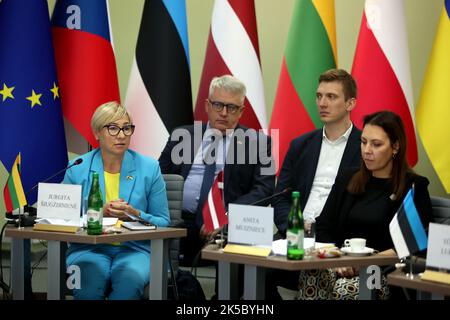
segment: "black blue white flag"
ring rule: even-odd
[[[389,227],[392,240],[398,255],[401,258],[409,256],[427,248],[427,236],[419,215],[414,203],[414,188],[411,188],[405,197],[402,204],[392,220]]]

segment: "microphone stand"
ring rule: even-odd
[[[21,208],[19,208],[19,212],[17,221],[15,221],[15,215],[13,211],[5,213],[6,219],[11,219],[6,223],[16,223],[19,229],[23,227],[29,226],[33,226],[36,218],[37,212],[36,208],[31,206],[25,205],[23,207],[23,213]],[[36,184],[30,189],[25,193],[25,197],[31,193],[35,189],[38,187],[39,183],[44,183],[52,179],[74,166],[78,165],[82,163],[82,159],[80,157],[70,165],[58,171],[54,174],[40,182]],[[25,215],[26,212],[29,215]]]

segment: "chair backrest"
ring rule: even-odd
[[[171,222],[170,226],[175,227],[180,225],[182,221],[181,213],[182,209],[183,192],[184,184],[184,180],[181,175],[171,174],[163,174],[163,177],[166,184],[166,189]],[[178,263],[179,245],[179,239],[172,239],[170,246],[170,257],[174,271],[178,270],[179,262]]]
[[[450,225],[450,199],[441,197],[433,196],[431,196],[432,212],[433,218],[433,222],[443,224]]]

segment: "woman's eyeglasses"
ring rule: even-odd
[[[110,125],[105,125],[104,128],[107,128],[108,132],[111,136],[117,136],[120,132],[122,130],[125,136],[130,136],[134,133],[135,125],[124,125],[123,127],[119,127],[119,126],[112,124],[108,124]]]

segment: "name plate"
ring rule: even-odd
[[[81,185],[80,185],[45,183],[39,183],[38,190],[37,215],[38,218],[49,219],[60,219],[73,221],[77,226],[80,222],[81,202]]]
[[[261,246],[271,247],[273,238],[273,208],[267,207],[244,205],[234,204],[230,204],[228,216],[229,221],[228,228],[228,242],[230,243]]]
[[[427,266],[442,269],[450,270],[450,225],[446,225],[433,223],[429,223],[429,233],[427,254],[426,263]]]

